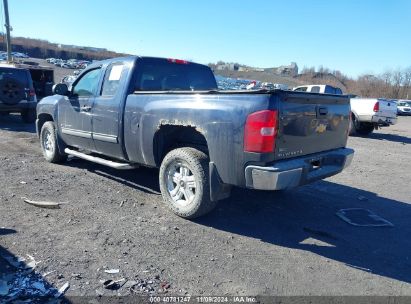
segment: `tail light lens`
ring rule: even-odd
[[[31,88],[32,89],[28,88],[23,89],[25,90],[25,95],[27,100],[29,101],[33,101],[36,95],[35,89]]]
[[[376,102],[373,109],[374,112],[379,112],[379,102]]]
[[[266,153],[273,152],[275,148],[275,142],[277,131],[278,111],[265,110],[250,114],[247,118],[245,126],[244,139],[244,151],[249,152]]]

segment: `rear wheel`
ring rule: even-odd
[[[34,123],[36,119],[36,110],[34,109],[28,109],[30,110],[26,110],[21,113],[22,120],[26,123]]]
[[[210,201],[209,176],[209,158],[205,153],[193,148],[186,147],[173,150],[167,154],[162,162],[160,169],[160,187],[163,198],[168,207],[177,215],[184,218],[192,219],[203,215],[209,212],[216,206],[216,202]]]
[[[356,131],[358,127],[357,125],[358,123],[354,114],[351,114],[351,119],[349,127],[349,135],[355,135],[356,133]]]
[[[53,163],[59,163],[65,161],[67,158],[67,154],[61,153],[59,150],[57,143],[57,134],[54,122],[50,121],[46,121],[43,125],[41,129],[40,136],[40,140],[43,153],[44,156],[47,161]]]
[[[368,135],[373,132],[374,128],[374,124],[372,123],[362,123],[357,120],[354,114],[352,114],[349,132],[349,135],[354,135],[356,134],[365,136]]]
[[[363,135],[368,135],[372,133],[374,129],[374,124],[370,123],[361,123],[359,127],[356,131],[358,134]]]

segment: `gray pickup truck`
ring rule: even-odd
[[[242,91],[219,91],[210,67],[181,60],[144,57],[126,57],[94,63],[81,73],[70,89],[64,83],[54,86],[54,96],[46,97],[38,104],[36,125],[44,156],[47,161],[55,163],[65,161],[69,155],[119,169],[134,169],[140,166],[159,167],[159,182],[164,201],[177,215],[186,218],[194,218],[205,214],[213,209],[218,201],[229,196],[233,186],[263,190],[288,189],[337,174],[350,164],[354,151],[345,147],[348,135],[350,111],[349,99],[343,96],[274,90]]]

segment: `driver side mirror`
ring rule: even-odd
[[[69,90],[67,85],[63,83],[59,83],[53,86],[53,93],[57,95],[69,96],[70,94]]]

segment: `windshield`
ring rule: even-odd
[[[213,73],[209,67],[202,65],[189,62],[154,58],[143,58],[138,61],[136,70],[138,74],[136,78],[136,90],[143,91],[194,91],[217,90],[217,84]]]

